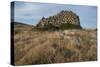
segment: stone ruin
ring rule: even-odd
[[[51,16],[47,17],[49,18],[42,17],[42,18],[38,23],[36,26],[38,29],[53,30],[58,29],[81,29],[82,27],[80,25],[80,21],[79,16],[74,13],[75,12],[70,11],[66,11],[62,10],[61,12],[56,14],[57,15]]]

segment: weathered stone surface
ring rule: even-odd
[[[44,28],[48,30],[49,29],[71,29],[69,28],[74,29],[81,29],[80,23],[79,16],[74,13],[75,12],[69,11],[63,11],[65,10],[61,11],[61,12],[56,14],[56,15],[48,17],[49,18],[42,17],[42,18],[36,26],[36,27],[40,28]]]

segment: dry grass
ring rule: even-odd
[[[58,32],[60,31],[55,31],[51,32],[47,31],[43,32],[35,31],[35,32],[30,30],[26,30],[24,31],[18,32],[18,33],[14,35],[14,41],[15,41],[14,43],[15,65],[19,65],[34,64],[41,64],[56,63],[73,62],[78,61],[76,62],[83,61],[93,61],[97,59],[97,45],[96,41],[97,43],[96,31],[92,30],[66,30],[62,31],[63,33]],[[64,35],[62,36],[61,34],[62,34]]]

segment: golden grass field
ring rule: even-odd
[[[93,61],[97,60],[97,31],[95,30],[72,30],[56,31],[33,31],[31,30],[33,29],[25,27],[27,28],[25,29],[26,28],[21,29],[23,28],[19,28],[21,27],[17,28],[15,26],[14,41],[14,51],[15,61],[15,65],[23,65],[38,64],[42,64],[59,63],[74,62],[89,61]],[[21,31],[18,30],[22,29]]]

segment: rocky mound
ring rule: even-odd
[[[51,30],[64,29],[81,29],[82,27],[80,25],[80,21],[79,16],[74,13],[75,12],[69,11],[63,11],[65,10],[61,11],[61,12],[56,14],[56,15],[48,17],[49,18],[42,17],[42,18],[36,26],[37,28],[45,30]]]

